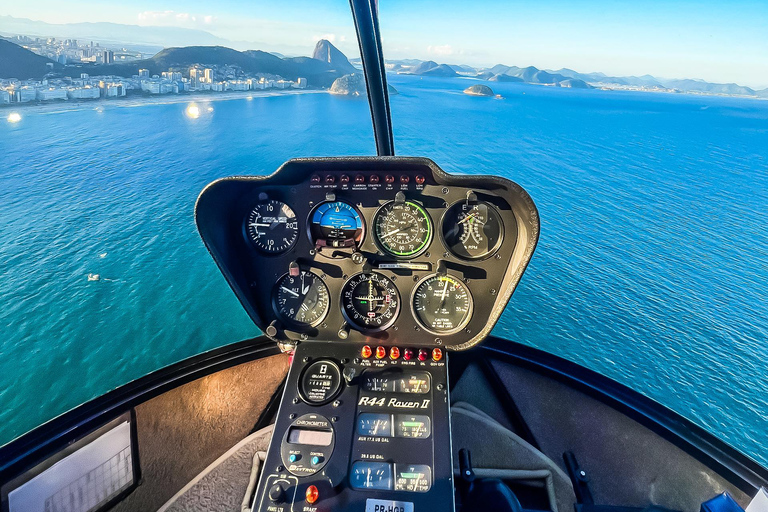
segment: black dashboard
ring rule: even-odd
[[[431,159],[378,157],[305,159],[291,160],[269,177],[236,177],[217,180],[203,190],[196,205],[196,222],[206,246],[254,323],[293,356],[262,473],[250,508],[255,512],[324,511],[391,512],[451,511],[455,509],[450,422],[448,368],[449,351],[469,349],[489,335],[519,281],[535,249],[539,233],[538,212],[524,189],[507,179],[488,176],[454,176],[443,172]]]
[[[539,230],[537,210],[527,193],[514,182],[498,177],[448,175],[428,158],[338,158],[290,160],[270,177],[231,177],[213,182],[202,192],[196,207],[196,218],[203,240],[255,324],[275,341],[292,343],[311,340],[378,343],[389,346],[408,340],[412,346],[439,346],[460,351],[479,343],[492,329],[522,275],[537,242]]]

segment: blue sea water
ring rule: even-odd
[[[760,461],[767,462],[768,304],[768,102],[744,99],[555,88],[500,83],[492,86],[504,99],[469,97],[460,92],[472,82],[465,80],[395,76],[390,78],[400,94],[391,98],[398,154],[431,157],[448,172],[505,175],[526,187],[538,205],[543,223],[539,249],[494,334],[559,354],[625,383],[687,416]],[[85,104],[77,109],[28,108],[18,124],[0,123],[0,444],[113,387],[197,353],[257,334],[198,238],[192,216],[193,203],[203,186],[219,176],[269,173],[293,156],[373,154],[374,149],[367,102],[320,93],[197,103],[202,113],[196,120],[185,115],[186,102],[126,107],[124,103]],[[100,274],[100,281],[87,281],[88,273]]]

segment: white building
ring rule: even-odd
[[[11,97],[10,92],[4,89],[0,89],[0,104],[6,104],[10,103],[11,99]]]
[[[40,89],[36,91],[36,98],[41,101],[63,100],[67,100],[67,90],[59,88],[49,88],[47,89]]]
[[[126,96],[126,89],[125,85],[121,83],[111,82],[106,82],[102,81],[99,85],[100,88],[104,97],[107,98],[123,97]]]
[[[297,82],[293,84],[293,88],[303,89],[307,87],[307,79],[305,78],[299,77],[298,79],[297,77]]]
[[[226,90],[237,91],[246,91],[251,89],[247,81],[239,80],[234,80],[225,82],[226,86]]]
[[[205,83],[209,83],[209,84],[213,83],[214,78],[213,75],[213,70],[207,67],[204,71],[204,77]]]
[[[149,78],[149,70],[145,69],[139,69],[138,73],[138,77],[144,79]]]
[[[70,99],[98,99],[102,93],[98,87],[87,86],[82,87],[72,87],[67,90],[67,97]]]
[[[292,81],[280,80],[275,82],[274,83],[274,87],[280,89],[285,89],[290,88],[293,83]]]
[[[225,86],[224,82],[215,82],[217,83],[210,84],[210,90],[216,92],[222,92],[225,90]]]
[[[32,87],[28,86],[24,86],[14,90],[14,98],[11,100],[13,101],[25,103],[24,102],[34,101],[36,99],[37,93],[36,89]]]

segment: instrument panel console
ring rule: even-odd
[[[255,324],[277,342],[288,343],[316,340],[350,343],[378,343],[390,346],[412,339],[411,345],[466,349],[478,343],[490,332],[524,271],[539,237],[538,211],[524,189],[506,179],[487,176],[451,176],[430,160],[421,158],[309,158],[286,162],[273,176],[227,178],[215,181],[203,191],[196,206],[196,218],[203,240]]]

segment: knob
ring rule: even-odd
[[[282,503],[285,499],[285,490],[280,483],[274,483],[270,488],[268,492],[268,496],[271,501],[277,503]]]

